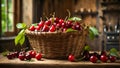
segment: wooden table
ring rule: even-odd
[[[67,61],[69,60],[58,60],[46,59],[42,58],[42,61],[38,61],[35,59],[30,60],[32,61],[21,61],[17,58],[12,60],[8,60],[7,58],[0,55],[0,68],[120,68],[120,60],[118,60],[114,63],[93,63],[86,61],[72,62]]]

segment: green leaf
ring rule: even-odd
[[[92,39],[93,40],[95,36],[93,32],[91,31],[89,31],[89,35],[90,39]]]
[[[37,23],[35,23],[31,25],[36,26],[37,26]]]
[[[8,56],[6,55],[10,52],[7,50],[3,52],[2,53],[3,56]]]
[[[118,57],[117,53],[115,53],[111,52],[110,54],[111,56],[115,56]]]
[[[99,34],[97,29],[94,27],[89,27],[89,37],[92,39],[94,39],[95,36]]]
[[[25,36],[23,35],[20,40],[19,42],[21,46],[22,45],[23,45],[25,41]]]
[[[89,45],[86,45],[84,48],[85,51],[90,51],[90,49],[91,49]]]
[[[19,23],[15,26],[19,29],[25,29],[27,25],[24,23]]]
[[[69,28],[66,30],[66,32],[70,32],[77,31],[71,28]]]
[[[18,44],[20,39],[21,39],[22,35],[23,34],[18,34],[15,38],[15,45],[17,45]]]
[[[114,52],[114,53],[118,52],[116,48],[112,48],[111,47],[110,52]]]
[[[99,34],[97,29],[94,27],[89,27],[89,29],[95,34],[93,35],[98,35]]]
[[[117,49],[113,48],[111,48],[110,51],[110,55],[118,57],[120,57],[118,52]]]
[[[23,43],[24,40],[25,42],[25,37],[24,39],[25,34],[25,30],[23,30],[25,29],[21,30],[17,36],[15,38],[15,44],[16,46],[19,42],[21,46]]]
[[[23,29],[17,34],[19,35],[20,34],[24,34],[25,33],[25,29]]]
[[[68,20],[75,21],[81,21],[82,19],[78,17],[71,17],[73,18],[69,18]]]

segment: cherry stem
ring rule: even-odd
[[[45,16],[47,20],[49,20],[47,16]]]
[[[68,16],[66,16],[64,20],[65,20],[66,23]]]
[[[55,13],[56,12],[53,12],[52,19],[52,23],[54,23]]]
[[[70,18],[71,14],[69,10],[67,9],[68,14],[68,18]]]

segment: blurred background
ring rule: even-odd
[[[54,11],[55,13],[55,17],[64,18],[67,16],[68,16],[68,14],[67,10],[69,10],[71,12],[71,16],[77,16],[81,18],[82,18],[83,22],[96,27],[99,31],[99,35],[93,40],[91,40],[87,37],[86,45],[90,45],[92,51],[93,50],[97,51],[102,50],[108,50],[112,48],[117,48],[115,49],[120,50],[120,0],[0,0],[0,52],[1,52],[7,49],[8,50],[19,49],[23,47],[29,46],[29,44],[27,40],[24,45],[25,46],[15,46],[14,41],[15,36],[17,35],[19,31],[16,27],[16,24],[19,23],[23,23],[23,22],[29,25],[32,23],[39,23],[41,17],[46,17],[44,16],[50,17],[50,16]]]

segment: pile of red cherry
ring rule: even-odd
[[[91,53],[88,52],[90,51],[84,51],[82,56],[83,56],[81,60],[90,61],[93,63],[97,63],[99,59],[101,62],[108,62],[106,61],[110,60],[110,62],[115,62],[116,60],[116,56],[108,55],[107,54],[105,51],[102,51],[101,54],[95,53],[97,52]],[[68,60],[72,62],[78,60],[76,59],[75,59],[74,55],[69,55]]]
[[[78,31],[82,29],[80,22],[67,20],[64,20],[60,18],[55,17],[54,19],[53,17],[45,21],[41,20],[37,25],[38,26],[32,25],[29,27],[30,32],[31,31],[35,31],[48,32],[52,32],[59,31],[64,32],[69,28],[71,28],[75,30],[79,30]]]
[[[7,54],[7,58],[10,59],[18,58],[23,61],[24,60],[31,60],[31,58],[36,58],[37,60],[41,60],[42,56],[42,54],[41,53],[37,53],[35,50],[31,50],[27,52],[23,51],[19,52],[18,51],[9,53]]]
[[[106,55],[108,54],[104,51],[103,50],[99,56],[99,54],[95,52],[93,53],[89,53],[89,51],[84,51],[82,57],[83,55],[82,60],[86,61],[90,61],[94,63],[98,62],[98,60],[102,61],[103,62],[107,62],[109,59],[111,62],[115,62],[117,58],[115,57],[117,56]],[[42,54],[41,53],[37,53],[35,50],[31,50],[26,52],[25,51],[17,52],[19,51],[9,53],[7,54],[7,58],[10,59],[18,58],[22,61],[27,60],[31,60],[32,58],[36,58],[37,60],[41,60],[42,56]],[[68,60],[72,62],[77,61],[79,61],[79,59],[77,59],[73,56],[75,55],[69,55],[68,58]]]

